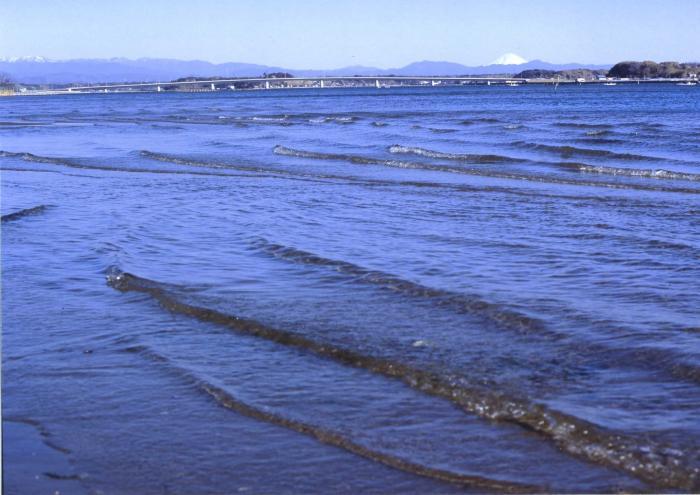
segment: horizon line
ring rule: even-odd
[[[576,61],[560,62],[554,62],[536,58],[520,64],[495,64],[491,63],[477,64],[470,64],[448,60],[426,59],[413,61],[403,65],[390,67],[383,67],[358,63],[354,64],[338,66],[331,68],[304,68],[258,62],[233,61],[215,62],[200,58],[184,59],[169,57],[145,56],[134,58],[120,56],[106,57],[52,58],[33,55],[31,56],[0,56],[0,62],[13,63],[22,61],[29,62],[37,62],[56,63],[76,61],[147,61],[151,60],[155,61],[164,60],[182,62],[201,62],[213,65],[238,64],[265,66],[293,70],[336,70],[354,67],[363,67],[384,70],[401,69],[413,64],[429,62],[430,63],[446,63],[460,65],[466,67],[487,67],[495,65],[514,67],[531,63],[538,62],[554,65],[607,65],[612,66],[616,63],[604,62],[580,62]],[[645,61],[649,60],[630,60],[623,61]],[[673,61],[681,63],[695,63],[687,62]]]

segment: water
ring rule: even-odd
[[[4,424],[34,425],[72,466],[55,481],[65,494],[79,487],[86,493],[443,493],[503,491],[698,491],[700,480],[700,91],[665,84],[607,87],[490,87],[317,90],[182,94],[85,95],[1,99]]]

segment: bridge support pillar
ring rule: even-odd
[[[324,80],[320,80],[320,88],[324,88],[325,87],[324,84]]]
[[[265,81],[265,89],[270,89],[270,83],[269,81]]]
[[[161,92],[162,90],[161,86],[159,84],[156,89],[157,92]]]
[[[211,85],[211,89],[213,92],[216,88],[214,83],[212,83]]]
[[[437,81],[435,80],[431,80],[431,86],[435,86],[437,85]]]
[[[380,83],[378,79],[376,80],[375,81],[375,86],[376,88],[380,88],[380,86],[381,88]]]

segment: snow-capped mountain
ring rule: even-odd
[[[528,63],[528,61],[522,57],[514,53],[506,53],[494,60],[490,65],[519,65]]]
[[[0,62],[16,63],[17,62],[23,62],[42,63],[50,61],[44,57],[38,56],[25,56],[23,57],[0,57]]]

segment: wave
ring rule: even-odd
[[[496,118],[490,118],[487,117],[483,118],[476,118],[463,120],[458,123],[468,126],[480,123],[493,124],[501,123],[504,122]]]
[[[61,158],[55,157],[51,157],[41,156],[26,152],[12,152],[0,150],[0,157],[15,158],[21,159],[25,161],[39,163],[67,164],[72,163],[67,160]]]
[[[389,160],[356,155],[318,152],[290,148],[280,145],[276,145],[273,149],[273,153],[284,156],[325,160],[344,161],[355,164],[366,165],[377,165],[397,168],[421,170],[473,175],[485,175],[478,171],[465,168],[458,168],[449,166],[397,160]]]
[[[262,122],[269,123],[267,122],[280,123],[284,122],[287,120],[286,116],[278,117],[255,116],[246,119],[252,121],[257,122]]]
[[[545,183],[589,187],[599,187],[615,189],[665,192],[693,194],[700,194],[700,189],[662,186],[654,186],[638,184],[596,181],[585,181],[545,175],[526,174],[467,168],[407,161],[387,160],[355,155],[327,153],[302,150],[290,148],[277,144],[273,149],[274,154],[286,156],[324,160],[335,160],[364,165],[377,165],[395,168],[421,170],[459,174],[510,180],[516,180]],[[415,185],[422,185],[418,181]],[[565,168],[571,165],[564,164]]]
[[[277,258],[302,264],[330,267],[342,273],[352,276],[357,282],[380,286],[385,289],[411,296],[434,300],[439,306],[448,307],[463,313],[476,314],[500,325],[528,333],[535,331],[539,333],[547,332],[541,321],[513,311],[508,310],[497,304],[488,302],[478,297],[425,286],[384,272],[368,269],[348,262],[325,258],[311,253],[294,248],[272,243],[261,238],[254,242],[255,247]],[[555,333],[551,337],[559,337]]]
[[[645,241],[649,247],[654,248],[666,250],[667,249],[671,249],[683,251],[697,252],[697,248],[691,245],[679,242],[672,242],[656,239],[649,239]]]
[[[359,115],[364,113],[360,112],[354,115],[338,114],[304,113],[292,114],[278,114],[247,116],[239,116],[235,117],[219,116],[218,118],[231,121],[242,122],[266,124],[273,124],[290,125],[296,123],[331,123],[346,124],[356,122],[360,120]],[[365,115],[375,115],[371,113]]]
[[[206,146],[221,148],[222,147],[230,147],[234,146],[227,142],[216,140],[212,140],[205,143],[203,144]]]
[[[330,115],[306,114],[286,115],[248,116],[236,116],[218,115],[210,118],[202,117],[195,119],[188,116],[167,116],[161,119],[143,119],[133,120],[134,123],[143,122],[166,122],[194,124],[217,125],[233,125],[245,127],[252,125],[291,126],[298,124],[309,123],[315,124],[324,123],[349,124],[354,123],[360,120],[358,116],[338,115]]]
[[[334,180],[344,181],[365,187],[386,186],[392,187],[399,186],[405,187],[449,189],[461,192],[489,192],[529,197],[538,196],[579,200],[583,199],[595,201],[608,201],[604,196],[588,196],[544,193],[536,191],[524,191],[508,187],[492,186],[477,186],[465,184],[455,184],[416,180],[397,180],[360,177],[348,175],[324,174],[284,170],[239,166],[227,163],[198,160],[143,150],[142,155],[151,159],[172,163],[195,166],[218,168],[230,168],[236,170],[264,173],[271,175],[258,175],[254,177],[288,177],[295,180],[317,181]],[[273,148],[273,152],[278,155],[327,160],[341,160],[359,164],[373,164],[392,167],[424,169],[460,173],[470,173],[469,169],[453,169],[448,167],[432,166],[426,167],[408,162],[401,162],[393,160],[382,160],[350,155],[322,153],[298,150],[278,145]],[[555,164],[570,170],[584,164],[571,163]],[[493,176],[492,174],[473,173],[476,175]],[[694,190],[687,191],[683,190],[679,192],[694,192]],[[251,177],[249,174],[242,177]],[[621,200],[616,199],[616,204]],[[519,178],[508,176],[507,178]]]
[[[241,177],[252,177],[261,178],[265,177],[284,178],[289,180],[308,181],[322,181],[328,179],[353,180],[353,177],[348,177],[325,174],[314,174],[254,166],[240,165],[223,162],[208,160],[201,160],[145,150],[141,150],[139,155],[152,160],[194,167],[234,170],[244,172],[254,173],[256,175],[244,175]],[[212,175],[235,176],[239,176],[234,174],[214,174]]]
[[[496,163],[521,162],[525,160],[506,156],[489,154],[464,154],[443,152],[417,147],[405,146],[396,144],[389,146],[388,151],[393,154],[410,154],[432,158],[471,162],[474,163]]]
[[[331,174],[320,174],[304,172],[235,165],[223,162],[206,161],[180,157],[173,155],[143,150],[140,154],[148,159],[190,166],[198,166],[210,168],[224,168],[255,172],[265,172],[277,175],[304,178],[308,180],[321,180],[325,179],[340,180],[351,182],[366,186],[403,186],[426,187],[450,187],[452,186],[437,183],[414,181],[400,181],[364,178],[359,177]],[[358,164],[377,165],[386,165],[388,161],[353,155],[314,152],[294,149],[278,145],[271,150],[277,155],[325,160],[339,160]],[[395,161],[389,162],[397,164],[401,162]]]
[[[573,141],[587,145],[615,145],[624,144],[628,142],[626,140],[613,138],[598,137],[592,136],[594,137],[590,137],[578,138]]]
[[[153,123],[155,124],[151,124],[151,128],[157,129],[174,130],[184,130],[185,128],[181,126],[177,125],[169,124],[161,124]]]
[[[83,476],[77,474],[67,475],[52,472],[48,471],[43,473],[43,475],[50,479],[57,480],[80,480],[84,479]]]
[[[19,121],[15,122],[0,122],[0,128],[9,128],[30,127],[43,127],[52,126],[54,123],[36,122],[24,122]]]
[[[309,119],[309,122],[314,123],[328,123],[347,124],[356,123],[359,119],[354,116],[325,116],[323,117],[316,117]]]
[[[639,161],[660,160],[659,158],[649,156],[625,153],[620,153],[607,150],[575,147],[566,145],[548,145],[546,144],[517,141],[511,144],[517,147],[541,151],[545,151],[559,154],[565,156],[580,155],[596,157],[610,158],[622,160],[634,160]]]
[[[253,167],[241,167],[223,163],[185,158],[173,155],[145,150],[139,151],[139,155],[143,157],[151,160],[189,166],[222,169],[229,169],[251,171],[260,171],[260,169]]]
[[[254,336],[287,346],[297,348],[354,367],[399,380],[419,391],[449,400],[468,412],[492,421],[503,421],[517,424],[546,438],[567,454],[606,466],[617,468],[656,486],[693,490],[700,487],[697,468],[691,467],[697,453],[688,453],[638,437],[632,437],[602,429],[584,420],[527,400],[508,396],[485,388],[479,388],[398,362],[362,354],[356,351],[311,339],[293,332],[270,327],[253,320],[231,315],[212,309],[187,303],[158,282],[113,269],[107,278],[108,285],[122,292],[134,291],[149,295],[166,310],[203,321],[220,325],[238,333]]]
[[[1,220],[3,223],[5,222],[17,220],[27,216],[35,215],[39,214],[44,213],[47,208],[47,205],[40,205],[35,207],[19,210],[19,211],[4,215],[2,215]]]
[[[612,129],[614,126],[610,124],[598,124],[590,123],[568,122],[557,122],[552,125],[559,127],[569,128],[584,129],[602,129],[600,130],[608,129]],[[597,131],[591,131],[594,132],[599,132]]]
[[[270,242],[262,237],[251,242],[253,246],[263,252],[276,258],[293,263],[331,268],[337,272],[347,275],[355,282],[374,285],[388,291],[397,292],[407,296],[429,300],[439,307],[449,309],[459,314],[469,314],[483,318],[501,327],[516,331],[525,335],[535,335],[553,341],[560,341],[565,336],[547,328],[543,321],[506,308],[502,305],[486,301],[476,295],[471,295],[427,286],[401,278],[391,274],[358,266],[349,262],[326,258],[306,251]],[[683,357],[654,349],[622,349],[611,348],[588,342],[578,342],[573,344],[574,348],[568,347],[566,352],[581,352],[600,360],[614,367],[623,363],[627,367],[646,370],[652,369],[655,373],[660,368],[675,378],[696,383],[700,382],[700,368],[682,363]],[[647,243],[649,247],[665,249],[693,250],[692,246],[653,240]],[[602,234],[597,234],[594,239],[604,238]],[[581,235],[576,238],[592,238]]]
[[[173,174],[255,178],[271,177],[278,178],[284,177],[293,180],[313,181],[340,180],[355,183],[361,186],[373,187],[378,186],[402,186],[422,188],[447,188],[464,192],[493,192],[531,196],[543,195],[535,192],[527,193],[507,188],[460,185],[421,181],[398,181],[394,180],[362,178],[351,176],[328,174],[318,174],[236,165],[228,163],[190,159],[168,154],[143,150],[139,152],[144,158],[170,163],[208,168],[220,168],[250,172],[256,172],[257,175],[246,174],[242,175],[236,174],[167,170],[110,167],[104,166],[94,166],[76,163],[62,158],[40,156],[24,152],[14,152],[0,151],[0,157],[8,157],[19,158],[31,162],[56,164],[72,168],[93,170]],[[316,158],[318,154],[293,150],[279,146],[279,154],[286,154],[290,152],[290,156],[304,156]],[[1,167],[2,170],[42,172],[58,173],[53,170]],[[344,155],[327,155],[332,159],[345,159]],[[572,199],[581,199],[581,196],[569,196],[555,195],[555,197],[564,197]],[[80,177],[100,178],[96,176],[80,175]],[[588,199],[600,200],[600,197],[588,197]],[[551,193],[543,196],[552,197]],[[380,164],[385,164],[381,161],[376,162]]]
[[[185,129],[183,126],[196,125],[209,125],[226,126],[247,127],[251,125],[286,126],[291,126],[296,124],[284,117],[275,117],[243,116],[231,117],[224,115],[190,117],[192,116],[165,115],[161,117],[155,117],[103,118],[98,121],[105,123],[111,122],[120,123],[126,123],[139,125],[148,124],[152,126],[161,126],[162,128],[179,129]]]
[[[645,169],[623,168],[601,166],[579,165],[578,169],[582,172],[610,175],[615,175],[635,177],[644,177],[660,179],[667,179],[693,181],[700,181],[700,174],[663,170],[665,169]]]
[[[557,197],[569,199],[586,199],[604,202],[605,198],[598,196],[588,196],[539,193],[535,191],[526,192],[511,188],[494,186],[486,187],[425,181],[414,181],[382,179],[376,179],[346,175],[324,174],[234,165],[229,163],[208,161],[185,158],[173,155],[144,150],[140,152],[144,157],[160,161],[191,166],[198,166],[210,168],[223,168],[260,173],[254,177],[287,177],[294,180],[319,181],[332,180],[341,180],[368,187],[381,186],[401,186],[421,188],[431,188],[450,189],[463,192],[491,192],[531,197],[536,196]],[[373,164],[390,167],[424,169],[458,173],[472,173],[467,169],[455,169],[438,165],[426,167],[416,163],[376,159],[351,155],[322,153],[293,149],[278,145],[273,148],[273,152],[278,155],[327,160],[339,160],[359,164]],[[556,165],[569,170],[576,170],[585,164],[564,162]],[[652,188],[658,190],[676,192],[697,192],[694,190],[682,190],[662,188]],[[475,172],[471,175],[494,176],[494,174],[484,174]],[[521,177],[508,175],[502,178],[513,178],[517,179]],[[585,183],[582,185],[596,185],[599,183]],[[181,172],[186,174],[195,172]],[[612,187],[619,187],[613,183]],[[242,177],[251,177],[249,174]],[[226,176],[230,174],[220,174]],[[580,183],[571,181],[575,184]]]
[[[247,173],[243,174],[189,170],[169,170],[129,167],[120,167],[86,164],[59,157],[41,156],[26,152],[10,152],[0,150],[0,157],[18,158],[28,162],[52,164],[83,170],[93,170],[113,172],[184,175],[251,178],[285,178],[291,180],[322,182],[328,180],[341,180],[368,187],[379,186],[402,186],[422,188],[446,188],[464,192],[492,192],[525,196],[540,196],[607,201],[604,197],[540,193],[536,191],[522,191],[508,187],[492,186],[483,187],[464,184],[450,184],[432,181],[375,179],[363,177],[329,174],[318,174],[231,164],[227,163],[198,160],[144,150],[140,152],[142,156],[154,160],[196,167],[230,169]],[[273,148],[274,154],[325,160],[340,160],[358,164],[378,165],[395,168],[412,169],[471,175],[501,179],[518,180],[591,187],[599,187],[679,193],[700,194],[700,189],[601,182],[590,182],[545,176],[504,173],[402,161],[377,159],[352,155],[321,153],[293,149],[278,145]],[[3,170],[50,172],[50,170],[15,168],[2,167]],[[568,169],[575,169],[586,164],[563,163],[558,165]]]
[[[170,173],[178,173],[178,171],[169,171],[153,169],[131,168],[123,168],[110,166],[92,165],[85,164],[67,159],[58,157],[41,156],[26,152],[14,152],[0,151],[0,157],[7,157],[18,158],[28,162],[60,165],[71,168],[108,171],[127,172]]]
[[[95,179],[99,180],[103,178],[101,177],[92,175],[80,174],[74,174],[68,173],[59,169],[47,169],[24,167],[9,167],[1,166],[0,171],[28,172],[39,173],[57,174],[67,176],[73,176],[83,178]]]
[[[278,155],[302,158],[322,159],[329,160],[338,160],[361,164],[386,164],[386,160],[354,155],[331,153],[326,153],[301,150],[290,148],[280,145],[273,146],[273,153]]]
[[[224,173],[197,171],[169,170],[133,167],[119,167],[104,165],[86,164],[65,158],[41,156],[25,152],[14,152],[0,151],[0,157],[5,157],[18,158],[28,162],[59,165],[65,167],[86,170],[95,170],[112,172],[181,175],[216,176],[223,177],[277,177],[283,173],[274,171],[251,167],[219,167],[206,165],[209,168],[228,168],[248,172],[258,172],[258,175]],[[157,160],[190,165],[195,166],[195,162],[190,163],[186,163],[186,160],[177,158],[167,159],[165,154],[160,156],[156,153],[144,151],[142,156]]]
[[[416,124],[411,126],[411,129],[425,129],[431,132],[439,134],[444,133],[451,133],[458,132],[458,129],[445,128],[427,127],[420,125]]]
[[[34,427],[38,432],[41,437],[44,444],[53,449],[64,454],[70,454],[73,452],[69,449],[61,446],[53,442],[51,433],[45,425],[38,421],[30,418],[18,416],[9,416],[3,413],[2,421],[21,423]]]
[[[257,125],[278,126],[287,127],[295,125],[297,123],[289,119],[288,116],[274,117],[254,116],[252,117],[234,117],[227,119],[222,119],[222,124],[232,124],[238,127],[247,127],[250,125]],[[205,123],[214,123],[209,121],[208,121]]]
[[[479,476],[461,474],[416,463],[384,452],[377,451],[356,442],[343,434],[312,424],[293,419],[247,403],[237,398],[227,390],[209,381],[202,379],[191,372],[172,363],[166,358],[147,347],[138,345],[127,348],[124,351],[142,355],[155,362],[167,365],[201,392],[213,399],[219,406],[260,421],[268,422],[311,437],[322,443],[341,448],[351,453],[398,470],[416,475],[454,484],[477,487],[512,493],[524,493],[543,492],[542,487],[492,479]]]
[[[144,150],[140,153],[145,157],[156,160],[172,163],[194,166],[221,168],[229,168],[247,171],[270,172],[272,177],[281,176],[299,178],[296,180],[341,180],[367,187],[384,186],[392,187],[397,186],[420,188],[430,188],[449,189],[462,192],[490,192],[530,197],[535,196],[555,197],[578,200],[583,199],[601,201],[606,200],[599,196],[591,196],[548,194],[531,191],[526,192],[506,187],[491,186],[487,187],[475,186],[464,184],[453,184],[427,181],[379,179],[346,175],[328,174],[319,174],[295,171],[238,166],[227,163],[197,160],[162,153],[158,153]],[[367,157],[362,157],[351,155],[320,153],[293,149],[278,145],[273,148],[273,152],[279,155],[326,160],[341,160],[359,164],[373,164],[403,168],[425,168],[417,164],[413,167],[411,162],[400,162],[392,160],[377,160]],[[444,170],[437,166],[429,170]],[[447,167],[445,171],[453,171]]]
[[[444,171],[460,173],[468,173],[469,169],[459,169],[437,165],[424,164],[413,162],[409,162],[376,158],[347,154],[318,152],[291,148],[280,145],[275,145],[272,150],[274,154],[285,156],[323,160],[333,160],[344,161],[357,164],[370,165],[380,165],[401,168],[410,168],[424,170]]]

